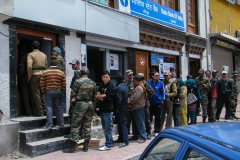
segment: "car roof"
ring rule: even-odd
[[[202,138],[207,139],[216,143],[220,144],[237,151],[240,152],[240,123],[238,122],[218,122],[216,123],[209,123],[192,125],[179,127],[171,128],[163,130],[163,132],[172,134],[176,133],[176,136],[179,132],[179,131],[188,133]],[[186,138],[188,137],[183,137]]]

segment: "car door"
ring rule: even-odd
[[[166,159],[171,160],[175,159],[179,159],[179,156],[181,156],[182,149],[184,149],[186,145],[185,140],[176,136],[175,136],[168,134],[161,134],[157,139],[155,138],[145,150],[142,155],[141,154],[140,160],[149,160],[158,159],[162,160]]]

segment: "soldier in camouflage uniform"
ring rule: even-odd
[[[128,86],[129,94],[128,94],[130,98],[130,96],[131,94],[134,89],[133,78],[133,71],[129,69],[126,71],[126,74],[128,78],[125,80],[124,79],[124,83]],[[132,119],[131,118],[131,112],[129,106],[126,113],[126,123],[128,130],[129,135],[130,133],[130,127]]]
[[[68,64],[72,65],[72,69],[74,70],[74,73],[70,86],[71,90],[75,81],[76,80],[80,78],[81,76],[81,72],[79,66],[80,68],[79,60],[75,59],[70,63]],[[68,110],[69,118],[70,122],[69,122],[71,126],[71,123],[72,115],[73,111],[74,103],[70,103],[69,112]],[[70,135],[66,135],[63,137],[67,138],[70,138]],[[70,94],[70,96],[70,101],[72,98]]]
[[[72,85],[71,98],[72,96],[71,102],[75,104],[74,106],[72,120],[70,141],[71,139],[70,147],[64,150],[63,149],[64,153],[74,153],[76,150],[76,143],[79,139],[79,134],[81,125],[83,126],[84,130],[84,140],[85,138],[84,144],[83,151],[87,152],[88,151],[88,147],[89,141],[91,138],[91,123],[94,111],[94,107],[96,106],[96,85],[92,80],[87,77],[89,75],[89,71],[86,66],[81,69],[81,73],[82,77],[80,79],[76,80],[73,86]]]
[[[58,66],[57,67],[63,72],[64,72],[65,75],[65,62],[62,56],[61,55],[61,49],[57,46],[53,48],[52,51],[52,55],[56,56],[58,62]]]
[[[201,93],[203,98],[203,102],[201,102],[201,104],[203,112],[203,123],[205,123],[206,122],[207,114],[208,116],[207,112],[208,100],[208,96],[207,96],[210,89],[210,82],[208,78],[206,77],[204,77],[204,69],[199,69],[199,73],[198,71],[199,76],[195,79],[197,85]]]
[[[146,89],[147,95],[147,99],[145,107],[145,124],[146,128],[147,138],[149,141],[151,138],[151,124],[150,119],[149,106],[148,99],[153,97],[154,93],[154,91],[152,87],[144,80],[144,75],[145,74],[141,73],[136,74],[141,77],[143,84]]]
[[[234,96],[233,99],[231,99],[230,115],[230,119],[237,119],[237,121],[240,117],[238,117],[235,115],[236,113],[237,104],[238,100],[238,92],[237,83],[238,75],[238,71],[234,71],[232,74],[232,78],[234,79],[229,79],[232,81],[233,95]]]

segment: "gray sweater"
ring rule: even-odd
[[[141,108],[143,108],[145,105],[146,98],[145,95],[144,90],[141,86],[137,86],[133,91],[131,94],[131,95],[128,100],[128,104],[130,108],[131,111]]]

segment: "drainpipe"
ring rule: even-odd
[[[209,59],[208,55],[211,55],[210,46],[209,42],[210,43],[208,32],[208,28],[206,27],[208,27],[207,23],[211,24],[210,23],[210,22],[207,21],[207,13],[208,13],[206,8],[207,2],[206,4],[206,0],[204,0],[204,4],[205,16],[205,20],[206,24],[205,27],[207,42],[207,47],[206,51],[207,59],[207,69],[209,69]],[[211,69],[212,71],[212,68]]]

